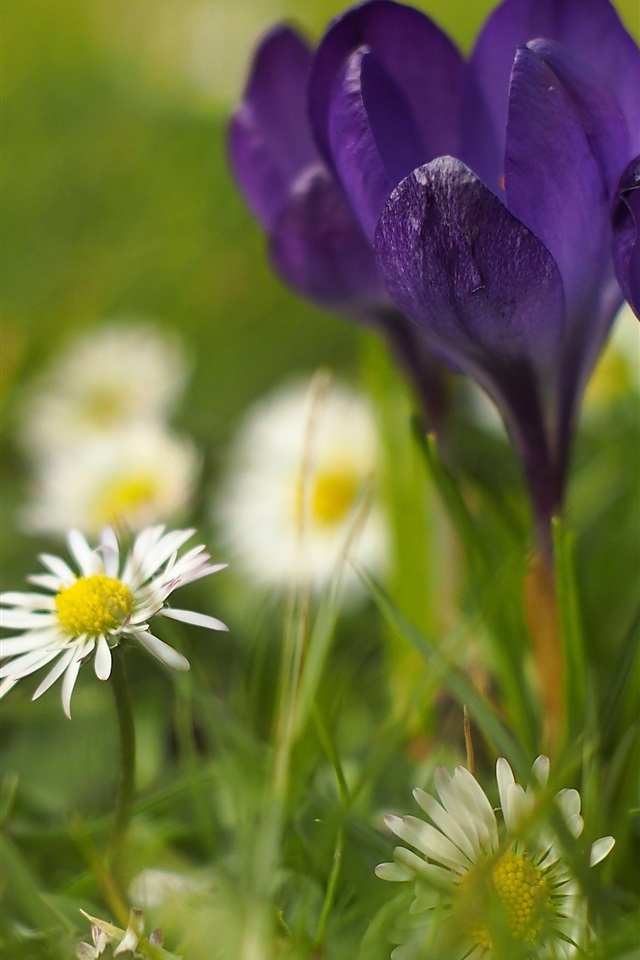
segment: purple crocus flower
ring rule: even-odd
[[[345,196],[344,190],[323,158],[312,136],[306,92],[315,55],[299,34],[285,25],[268,32],[258,46],[240,105],[234,113],[229,126],[228,147],[232,170],[250,208],[268,235],[269,251],[274,269],[285,282],[304,297],[381,331],[407,374],[423,404],[426,420],[433,427],[443,414],[442,365],[428,342],[395,305],[382,282],[373,249],[373,236],[364,232]],[[404,7],[393,11],[393,29],[389,37],[396,57],[404,45],[411,43],[427,62],[434,46],[440,47],[439,62],[430,68],[430,80],[440,93],[425,104],[425,118],[438,99],[443,125],[425,155],[430,159],[444,150],[454,150],[457,139],[453,117],[457,116],[465,64],[453,46],[433,24],[414,10]]]
[[[621,178],[619,186],[619,198],[614,214],[614,229],[615,233],[614,252],[616,271],[620,285],[626,297],[636,314],[640,319],[640,155],[631,162]]]
[[[397,37],[410,9],[391,0],[372,0],[350,9],[328,28],[313,62],[309,98],[315,136],[326,163],[340,181],[364,232],[371,238],[387,291],[439,354],[477,379],[498,404],[523,462],[530,488],[540,544],[549,549],[549,519],[562,503],[572,436],[585,384],[625,293],[637,306],[640,208],[638,163],[627,165],[640,149],[640,54],[608,0],[505,0],[486,22],[462,78],[440,34],[431,33],[429,58],[410,36]],[[437,78],[448,74],[455,90],[461,84],[457,114],[452,117]],[[431,22],[413,9],[416,35],[418,21]]]

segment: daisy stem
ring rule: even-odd
[[[113,652],[113,663],[111,680],[115,699],[119,730],[120,752],[120,764],[115,805],[115,819],[113,833],[111,839],[109,861],[114,875],[119,878],[125,841],[131,819],[133,806],[135,763],[136,751],[134,722],[130,696],[121,649],[117,646]]]

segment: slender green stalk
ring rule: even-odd
[[[119,877],[125,843],[131,819],[133,806],[136,747],[133,714],[121,649],[116,647],[113,652],[113,663],[111,681],[115,699],[119,730],[120,760],[117,791],[115,803],[115,819],[108,860],[115,876]]]

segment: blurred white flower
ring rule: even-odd
[[[513,956],[554,960],[576,956],[576,944],[584,946],[586,904],[572,871],[565,847],[559,840],[549,809],[550,802],[565,822],[567,835],[577,839],[583,831],[580,794],[574,789],[562,789],[553,800],[545,795],[549,772],[549,759],[541,755],[532,766],[532,781],[526,790],[516,782],[507,760],[499,758],[496,770],[502,817],[500,824],[486,794],[471,773],[460,765],[451,777],[442,767],[435,772],[438,799],[417,788],[413,795],[431,823],[412,816],[384,818],[389,829],[418,852],[396,846],[393,863],[379,864],[375,874],[388,881],[415,881],[415,897],[410,911],[416,924],[408,940],[392,952],[393,960],[421,959],[427,946],[457,960],[486,960]],[[604,837],[591,845],[588,862],[592,867],[606,857],[614,845],[613,837]]]
[[[142,530],[121,562],[120,545],[115,531],[108,526],[102,531],[99,545],[93,550],[78,530],[69,532],[68,543],[78,574],[60,557],[49,554],[39,555],[46,572],[29,576],[29,581],[45,592],[7,592],[0,594],[0,627],[20,632],[0,640],[0,698],[20,680],[54,661],[54,665],[33,694],[35,700],[63,675],[62,690],[63,710],[70,717],[70,700],[81,665],[93,654],[95,675],[105,681],[111,675],[112,659],[111,650],[124,639],[133,639],[164,664],[178,670],[188,670],[189,664],[185,657],[152,633],[148,622],[152,617],[161,616],[213,630],[227,630],[222,622],[210,616],[169,606],[166,601],[177,588],[223,569],[227,564],[211,564],[209,555],[201,544],[180,554],[181,549],[195,531],[191,529],[166,531],[162,524]]]
[[[347,387],[328,382],[326,377],[317,377],[311,382],[299,383],[281,388],[257,403],[248,413],[232,450],[230,470],[215,504],[215,520],[233,557],[234,567],[259,586],[284,588],[296,583],[319,591],[328,584],[343,556],[378,574],[384,569],[387,557],[387,533],[383,513],[374,496],[378,456],[376,428],[371,409],[364,398]],[[359,582],[352,569],[345,570],[345,582],[352,596]]]
[[[206,890],[209,886],[208,882],[181,873],[154,868],[146,868],[134,877],[129,887],[129,894],[131,901],[141,908],[148,909],[160,906],[168,899],[181,897],[196,892]]]
[[[135,423],[158,421],[168,414],[185,380],[186,364],[180,343],[175,337],[149,323],[123,320],[94,328],[71,342],[67,349],[31,387],[30,395],[25,400],[21,426],[21,440],[32,457],[48,456],[82,443],[90,436],[104,435]]]
[[[133,532],[160,521],[171,521],[178,517],[191,501],[200,465],[198,453],[188,440],[177,437],[156,424],[138,424],[127,429],[91,437],[74,449],[66,449],[37,465],[37,474],[32,500],[23,513],[23,524],[28,531],[64,534],[70,529],[76,528],[93,537],[106,525]]]

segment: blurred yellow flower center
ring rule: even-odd
[[[142,507],[153,502],[157,495],[157,480],[154,476],[146,475],[119,478],[100,494],[96,500],[92,512],[95,523],[98,527],[108,524],[116,524],[124,518],[129,517]]]
[[[320,472],[315,476],[310,495],[310,508],[312,520],[321,525],[331,525],[341,522],[347,515],[357,495],[360,485],[359,478],[347,468],[339,469]]]
[[[469,908],[466,925],[468,934],[476,945],[491,949],[495,946],[491,931],[498,931],[516,943],[533,943],[541,932],[549,903],[548,883],[541,870],[521,854],[505,853],[492,866],[482,862],[463,877],[458,889],[466,892],[464,909]],[[496,921],[491,924],[492,916]]]
[[[119,391],[112,386],[104,385],[94,385],[93,389],[86,395],[84,402],[85,415],[99,427],[109,427],[121,420],[125,406],[119,395]]]
[[[58,619],[64,629],[75,636],[84,634],[95,637],[121,626],[133,610],[134,598],[128,586],[117,579],[100,574],[87,577],[81,577],[70,586],[59,591],[55,598],[55,603]]]

